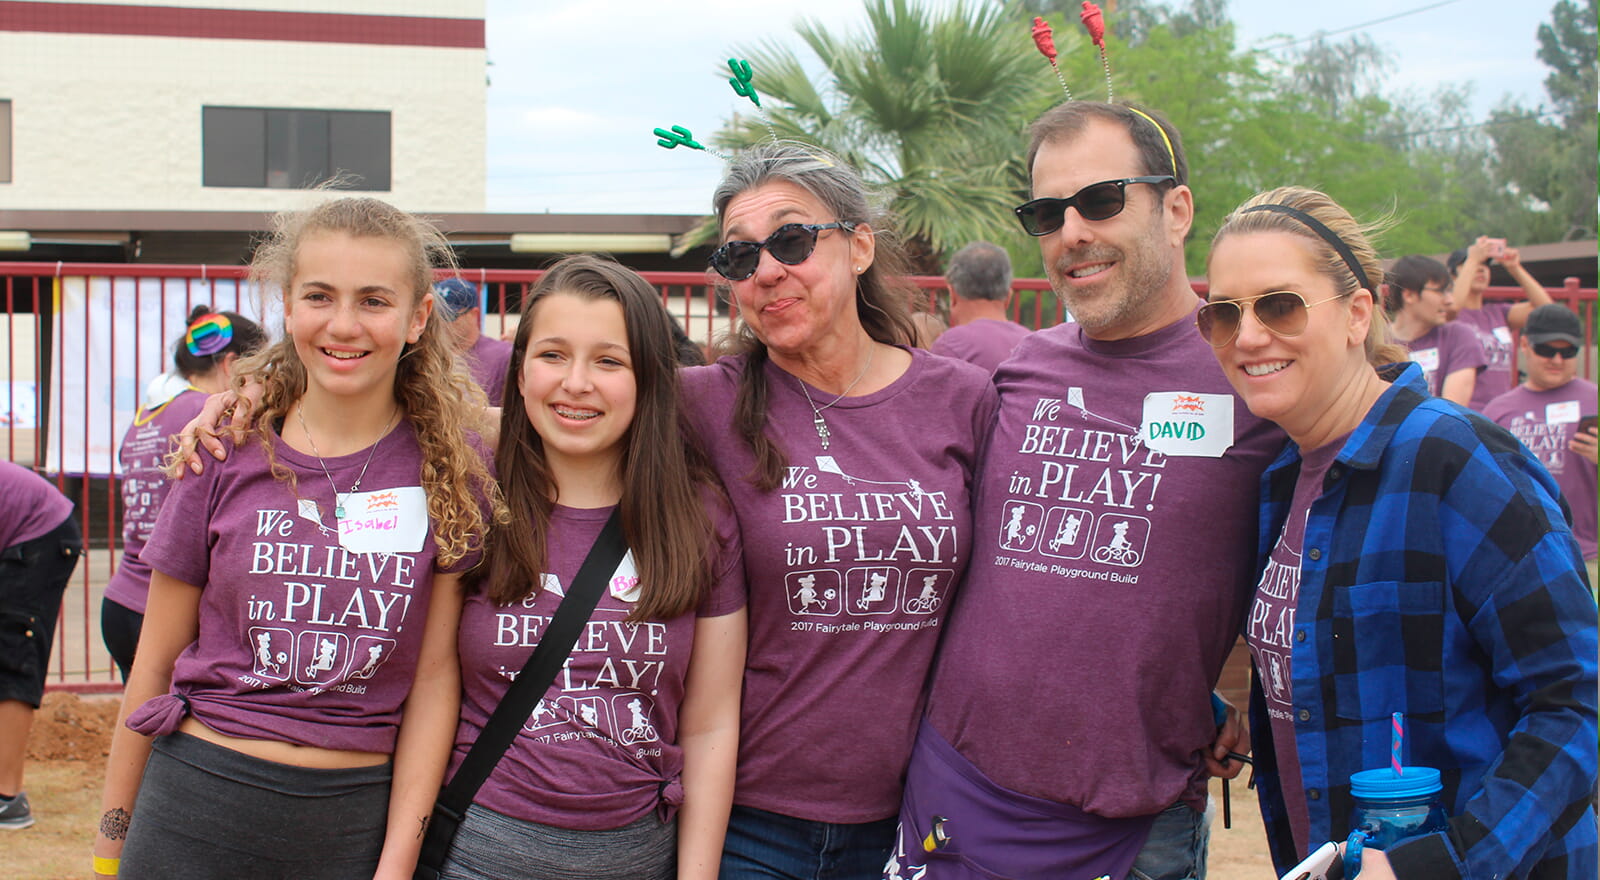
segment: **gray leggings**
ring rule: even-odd
[[[442,880],[670,880],[676,872],[676,820],[663,824],[653,813],[618,829],[595,831],[571,830],[515,819],[474,804],[466,812],[439,875]]]
[[[258,759],[182,733],[156,738],[142,781],[118,875],[125,880],[202,880],[206,878],[309,878],[334,880],[371,875],[376,867],[384,838],[393,765],[331,770],[296,767]]]

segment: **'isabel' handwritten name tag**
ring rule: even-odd
[[[421,551],[427,530],[426,496],[420,485],[356,493],[341,493],[338,497],[338,504],[344,515],[338,518],[338,533],[340,546],[353,553],[415,553]]]

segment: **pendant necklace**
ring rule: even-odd
[[[304,420],[302,403],[295,411],[307,440],[325,475],[334,495],[335,506],[334,511],[336,520],[342,520],[345,516],[345,509],[339,499],[340,494]],[[358,491],[367,469],[373,459],[377,447],[394,426],[398,418],[398,407],[396,407],[391,419],[371,448],[367,459],[347,495],[353,495]]]
[[[869,349],[868,357],[862,370],[854,380],[847,386],[841,394],[825,405],[818,407],[810,394],[805,382],[796,377],[796,381],[801,385],[802,391],[814,413],[814,425],[820,441],[822,449],[828,449],[831,433],[823,416],[822,412],[832,407],[843,399],[862,380],[869,369],[875,352],[876,344]]]

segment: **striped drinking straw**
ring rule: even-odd
[[[1404,733],[1404,727],[1402,713],[1397,712],[1392,714],[1392,739],[1391,758],[1392,770],[1397,777],[1403,775],[1402,758],[1402,748]]]

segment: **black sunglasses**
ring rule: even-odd
[[[1104,181],[1085,186],[1068,198],[1037,198],[1013,209],[1025,231],[1032,236],[1044,236],[1058,231],[1065,224],[1065,212],[1070,207],[1075,207],[1084,219],[1092,221],[1105,220],[1117,215],[1124,209],[1126,200],[1125,190],[1128,185],[1137,183],[1160,184],[1175,182],[1173,175],[1152,175]]]
[[[1210,301],[1200,307],[1195,316],[1195,322],[1202,336],[1213,348],[1222,348],[1234,340],[1240,328],[1246,307],[1253,311],[1257,320],[1270,332],[1281,337],[1295,337],[1304,332],[1308,322],[1310,308],[1340,298],[1339,294],[1310,304],[1301,294],[1291,291],[1273,291],[1256,297]]]
[[[1578,348],[1571,346],[1564,346],[1558,347],[1550,343],[1538,343],[1532,345],[1533,352],[1540,357],[1547,358],[1575,359],[1578,354]]]
[[[832,229],[854,230],[855,224],[842,221],[823,224],[790,223],[779,227],[762,242],[732,241],[724,243],[710,255],[709,265],[727,280],[738,281],[751,277],[759,266],[760,251],[765,248],[776,260],[787,265],[801,264],[813,253],[819,232]]]

